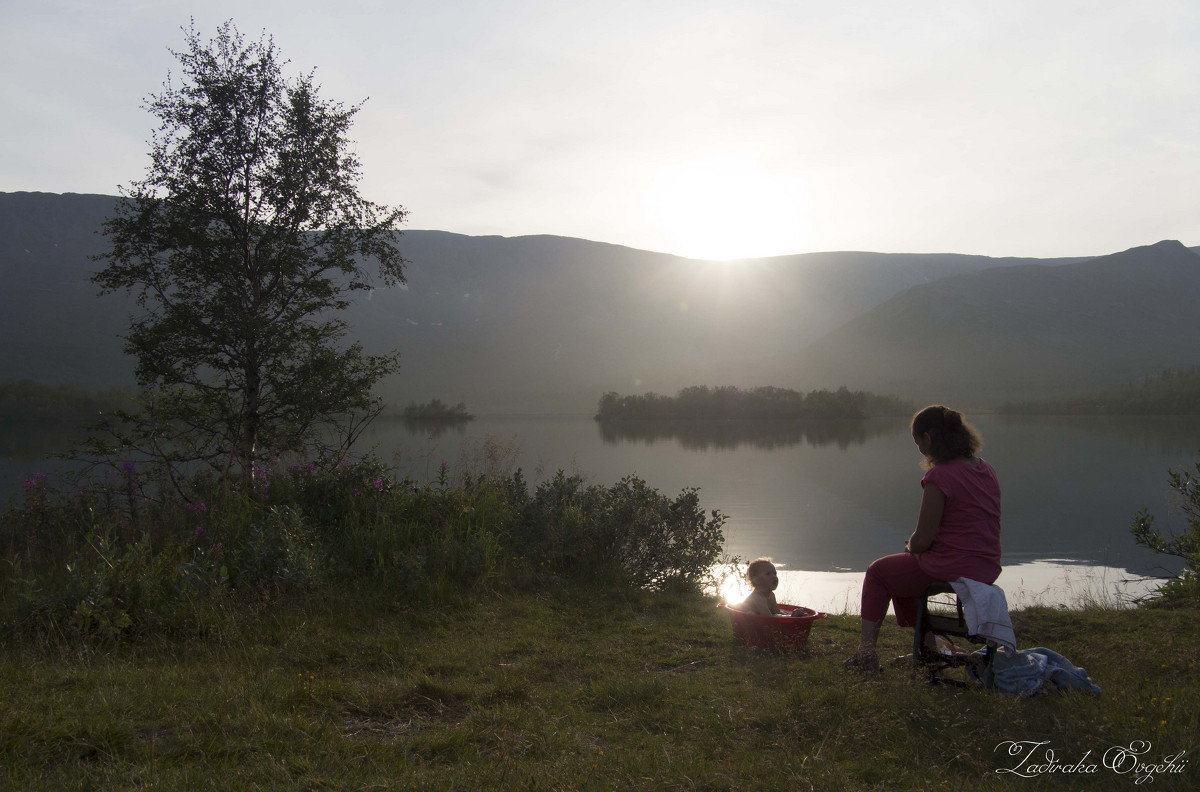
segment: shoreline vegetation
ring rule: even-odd
[[[475,600],[485,591],[551,578],[654,589],[703,587],[724,548],[723,514],[702,509],[696,489],[685,489],[672,499],[631,475],[607,487],[561,471],[532,487],[505,448],[488,443],[454,475],[445,461],[431,483],[396,478],[374,458],[352,463],[337,459],[258,467],[251,481],[210,473],[168,480],[153,463],[120,462],[90,471],[87,478],[58,482],[43,472],[29,476],[0,512],[0,633],[17,638],[74,642],[123,641],[161,633],[188,632],[207,620],[214,605],[264,592],[303,591],[371,580],[381,593],[435,608]]]
[[[771,386],[763,386],[745,390],[732,386],[691,386],[681,390],[673,397],[650,393],[639,395],[624,395],[608,391],[600,399],[595,419],[600,423],[623,421],[770,419],[777,420],[825,420],[838,419],[861,420],[874,417],[909,416],[916,409],[909,403],[894,396],[883,396],[862,391],[851,391],[843,386],[835,391],[814,390],[807,393]]]
[[[1019,415],[1200,415],[1200,366],[1186,369],[1166,371],[1156,377],[1150,377],[1115,388],[1071,398],[1028,402],[1011,402],[1000,405],[997,409],[998,414]]]

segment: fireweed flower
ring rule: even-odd
[[[375,479],[372,483],[373,488],[377,490],[382,490],[384,485],[383,479],[380,477]]]
[[[203,539],[207,537],[208,533],[206,529],[202,526],[197,526],[195,530],[197,540],[198,539]]]
[[[48,479],[48,474],[43,472],[39,472],[24,481],[23,486],[24,489],[30,491],[44,488]]]

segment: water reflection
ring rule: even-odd
[[[82,427],[70,422],[38,421],[16,421],[12,422],[0,422],[0,506],[21,491],[21,483],[35,473],[45,473],[53,475],[77,466],[64,460],[57,459],[52,455],[66,453],[87,435]]]
[[[70,448],[85,436],[85,432],[81,427],[69,422],[39,421],[19,421],[17,422],[0,422],[0,458],[17,462],[38,462],[51,455],[63,452]]]
[[[611,421],[598,424],[601,439],[607,444],[630,442],[652,444],[659,441],[675,440],[684,449],[691,451],[730,450],[745,447],[766,450],[780,449],[802,444],[814,447],[833,446],[843,450],[852,446],[862,445],[872,438],[895,433],[906,424],[903,420],[803,420],[735,419],[713,420],[677,419],[673,420],[649,420]]]
[[[1152,452],[1174,456],[1200,454],[1200,416],[1137,416],[1131,415],[1107,416],[1014,416],[996,415],[987,419],[1001,429],[1031,433],[1072,431],[1090,436],[1103,437]]]
[[[1014,610],[1036,606],[1084,607],[1088,606],[1129,607],[1155,590],[1160,581],[1113,567],[1077,564],[1069,560],[1055,559],[1005,566],[996,584],[1004,589],[1010,609]],[[855,615],[859,613],[863,572],[812,571],[779,569],[780,583],[776,593],[778,602],[807,607],[827,613]],[[751,591],[744,579],[727,576],[716,593],[733,603],[742,601]]]
[[[382,417],[377,419],[377,423],[384,424],[390,422],[399,421],[407,432],[413,435],[421,436],[429,440],[435,440],[451,432],[459,436],[465,435],[469,421],[406,417]]]

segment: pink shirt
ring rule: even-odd
[[[925,573],[939,580],[948,581],[963,577],[990,584],[999,576],[1001,570],[1000,515],[1001,494],[995,470],[982,459],[977,466],[958,460],[934,466],[926,474],[920,484],[933,483],[945,494],[946,504],[937,532],[929,549],[916,555],[917,563]]]

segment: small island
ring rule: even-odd
[[[836,391],[814,390],[804,394],[794,390],[770,386],[764,386],[745,390],[731,386],[692,386],[680,390],[674,398],[653,393],[626,396],[613,392],[605,393],[601,398],[595,419],[601,423],[627,420],[734,419],[812,420],[823,419],[861,419],[912,414],[914,407],[899,398],[851,390],[843,386]]]
[[[402,416],[406,421],[426,423],[466,423],[474,420],[475,416],[469,413],[464,401],[450,406],[435,398],[425,404],[411,403],[404,408]]]

